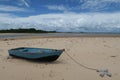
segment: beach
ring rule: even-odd
[[[80,36],[70,37],[52,37],[54,36],[46,37],[35,37],[37,36],[32,37],[28,36],[30,37],[26,38],[25,37],[21,39],[19,38],[1,39],[0,42],[0,80],[119,80],[120,78],[120,53],[120,36],[108,36],[110,37],[102,36],[99,37],[95,36],[89,36],[91,37],[86,36],[78,37]],[[65,52],[54,62],[39,62],[31,61],[23,59],[13,58],[15,57],[9,58],[8,50],[13,48],[17,48],[18,47],[30,47],[58,49],[65,49]],[[100,77],[98,72],[80,66],[73,61],[67,54],[68,54],[78,62],[81,64],[86,66],[90,68],[99,69],[108,69],[109,71],[112,75],[112,77],[109,77],[105,75],[104,77]]]

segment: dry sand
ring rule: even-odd
[[[71,37],[67,38],[40,38],[28,39],[24,39],[0,40],[0,80],[120,80],[120,37]],[[47,62],[48,63],[40,62],[34,62],[22,59],[13,58],[9,59],[6,58],[9,56],[7,51],[12,48],[16,48],[17,47],[31,47],[46,48],[61,49],[65,48],[67,53],[70,55],[80,63],[89,67],[100,69],[105,69],[107,68],[112,73],[112,77],[104,76],[106,77],[101,78],[97,72],[90,70],[84,68],[79,66],[75,63],[67,56],[65,52],[61,55],[57,61],[51,63]]]

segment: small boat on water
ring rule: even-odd
[[[65,52],[65,49],[60,50],[52,49],[38,48],[34,48],[24,47],[19,47],[21,48],[17,48],[8,50],[10,56],[14,56],[15,57],[28,59],[33,60],[49,61],[53,61],[57,60],[64,50]]]

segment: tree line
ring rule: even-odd
[[[23,28],[18,28],[20,29],[12,29],[0,30],[0,33],[55,33],[57,31],[49,31],[41,30],[37,30],[34,28],[25,28],[27,29]]]

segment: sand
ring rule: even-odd
[[[120,80],[120,37],[71,37],[67,38],[63,37],[65,38],[45,38],[17,39],[12,39],[0,40],[0,80]],[[22,59],[12,58],[8,59],[8,55],[9,56],[7,51],[12,48],[16,48],[17,47],[33,47],[44,48],[63,49],[63,47],[66,51],[54,62],[35,62],[27,60]],[[82,64],[88,67],[99,69],[110,69],[108,70],[112,73],[112,77],[104,76],[106,77],[101,77],[98,75],[100,74],[95,71],[86,69],[86,68],[81,67],[70,59],[66,54],[66,52],[71,56],[77,61]]]

